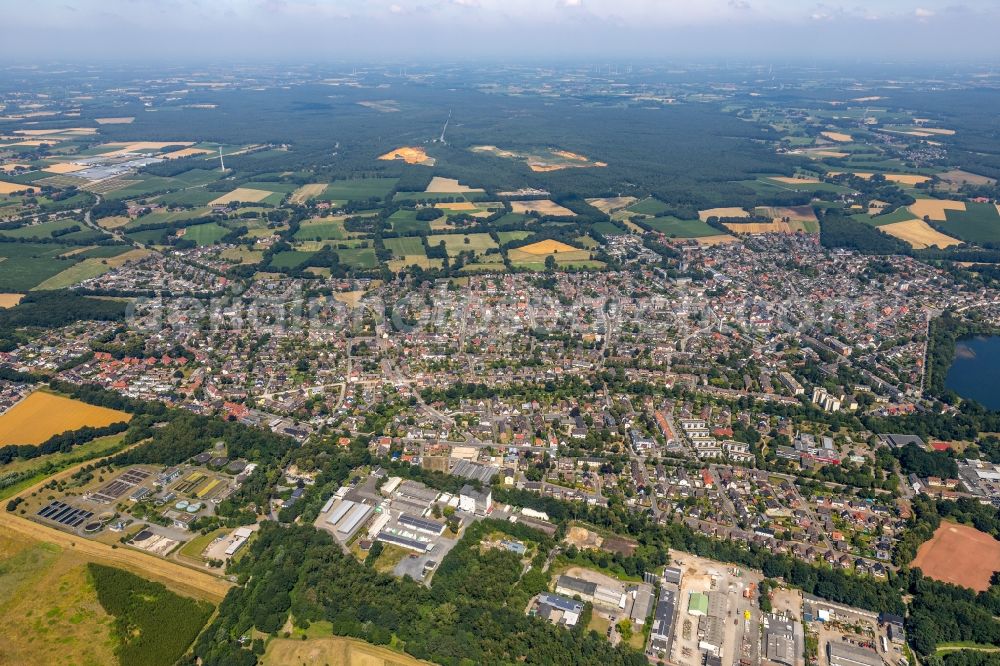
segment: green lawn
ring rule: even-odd
[[[504,231],[496,233],[502,245],[512,241],[525,239],[531,236],[533,232],[523,231]]]
[[[163,204],[174,205],[186,205],[203,206],[208,204],[219,196],[219,192],[209,191],[203,188],[195,188],[165,194],[157,198],[156,201]]]

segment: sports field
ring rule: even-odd
[[[99,427],[130,420],[133,416],[125,412],[92,405],[68,398],[41,391],[35,391],[2,415],[0,415],[0,445],[15,444],[41,444],[54,435],[88,426]]]
[[[926,576],[937,580],[970,588],[980,592],[988,589],[993,572],[1000,570],[1000,543],[990,535],[969,526],[946,521],[942,521],[932,538],[921,545],[914,560],[910,563],[911,568],[920,568]]]

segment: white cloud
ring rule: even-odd
[[[914,15],[919,19],[926,19],[934,16],[935,12],[925,8],[919,7],[914,11]]]

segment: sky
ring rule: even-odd
[[[1000,0],[855,0],[851,2],[800,0],[33,0],[0,0],[4,36],[0,43],[0,57],[9,62],[55,59],[142,61],[185,61],[206,58],[240,60],[386,60],[415,62],[495,59],[520,61],[556,58],[602,61],[616,58],[716,60],[722,58],[842,61],[846,63],[943,60],[1000,61]]]

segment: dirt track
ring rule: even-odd
[[[124,547],[113,548],[109,545],[73,535],[43,525],[0,509],[0,529],[8,529],[37,540],[51,543],[87,556],[97,562],[116,565],[153,580],[163,583],[176,592],[219,603],[232,586],[230,582],[207,573]],[[100,460],[91,460],[69,468],[43,480],[19,493],[23,496],[31,493],[52,480],[67,477],[82,467]]]

